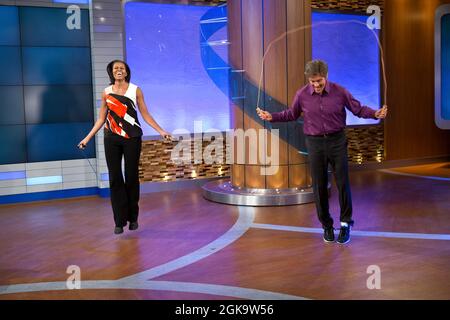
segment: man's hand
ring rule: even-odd
[[[387,105],[384,105],[383,107],[375,112],[375,117],[378,119],[382,119],[386,118],[388,112],[388,108]]]
[[[256,109],[256,110],[259,117],[263,120],[270,121],[272,120],[272,116],[269,112],[261,110],[258,106]]]

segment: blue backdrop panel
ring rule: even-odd
[[[18,8],[16,7],[4,6],[0,6],[0,45],[19,46],[20,44],[19,20],[18,17]]]
[[[23,62],[24,84],[27,85],[77,84],[91,84],[92,80],[91,75],[90,48],[51,47],[23,47]]]
[[[22,85],[22,72],[20,47],[0,46],[0,69],[5,76],[0,77],[0,85]]]
[[[2,125],[25,124],[24,110],[23,95],[23,86],[0,86],[0,97],[2,97],[2,108],[1,106],[2,113],[0,119],[0,126]]]
[[[67,26],[67,21],[72,14],[66,12],[66,8],[53,8],[0,6],[0,70],[8,76],[0,78],[0,95],[3,99],[2,116],[0,120],[1,164],[79,159],[85,157],[76,147],[77,143],[92,129],[94,115],[89,20],[89,11],[84,9],[80,11],[80,29],[70,30]],[[95,143],[91,143],[85,152],[88,157],[95,157]]]
[[[82,152],[76,146],[92,128],[92,122],[87,123],[69,123],[26,125],[28,162],[34,162],[79,159],[84,157]],[[91,158],[95,158],[95,144],[93,139],[84,151],[87,157]]]
[[[73,122],[85,122],[94,121],[92,97],[93,94],[91,85],[78,85],[62,86],[26,86],[24,90],[25,94],[25,112],[27,124]]]
[[[202,42],[201,27],[207,23],[215,24],[214,20],[202,21],[203,16],[212,8],[207,6],[196,6],[152,3],[128,2],[125,6],[125,13],[126,47],[127,59],[132,71],[132,81],[142,88],[150,111],[154,117],[163,128],[169,131],[183,128],[193,132],[194,121],[203,121],[203,130],[211,129],[224,130],[229,129],[229,105],[227,92],[223,92],[214,82],[204,65],[202,59],[203,49],[207,44]],[[224,23],[220,21],[219,26],[223,27],[212,40],[216,42],[213,47],[223,58],[227,60],[227,46],[221,42],[227,40],[226,28]],[[154,135],[157,133],[144,123],[144,135]],[[228,65],[211,63],[211,68],[225,67]],[[222,83],[228,85],[228,79],[223,79]]]
[[[340,14],[317,12],[313,12],[312,17],[313,24],[312,33],[312,54],[314,59],[321,59],[326,61],[329,66],[329,80],[340,84],[346,88],[364,105],[377,109],[380,107],[380,50],[378,46],[377,39],[366,24],[368,16],[349,14]],[[347,124],[351,125],[372,124],[379,123],[379,120],[363,119],[354,116],[351,112],[347,111]]]
[[[4,126],[0,126],[0,164],[26,163],[26,144],[25,125],[6,125]]]
[[[441,117],[445,120],[450,120],[450,14],[446,14],[448,15],[443,16],[441,22],[441,60],[441,92],[442,96],[441,105]]]
[[[80,29],[69,29],[67,26],[67,20],[73,13],[67,13],[66,8],[44,8],[22,7],[20,11],[22,46],[75,46],[90,47],[89,19],[88,10],[80,10]]]

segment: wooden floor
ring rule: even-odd
[[[351,177],[355,224],[350,244],[324,243],[313,203],[299,206],[254,208],[223,205],[204,200],[199,189],[145,194],[141,195],[140,229],[119,235],[113,235],[113,220],[109,200],[96,197],[25,204],[0,206],[1,231],[0,236],[0,299],[271,299],[450,299],[450,179],[437,180],[422,167],[416,170],[356,171],[351,173]],[[81,271],[81,290],[66,290],[67,268],[71,265],[79,266]],[[380,267],[381,289],[367,289],[368,266]],[[340,227],[338,219],[339,207],[334,185],[330,203],[336,227]],[[443,164],[434,173],[448,175],[448,164]],[[406,172],[415,175],[402,175]]]

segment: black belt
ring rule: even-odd
[[[321,137],[323,138],[336,136],[343,133],[344,131],[345,130],[340,130],[340,131],[318,135],[308,135],[306,136],[313,137]]]

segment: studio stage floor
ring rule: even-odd
[[[324,243],[313,204],[274,208],[237,207],[212,203],[202,198],[200,189],[141,194],[140,230],[113,235],[113,221],[109,200],[96,197],[36,203],[0,206],[1,231],[0,236],[0,299],[450,299],[450,187],[449,162],[418,167],[371,171],[355,171],[351,173],[355,225],[350,244]],[[67,290],[67,268],[72,265],[79,266],[81,271],[81,290]],[[368,289],[369,266],[379,266],[381,289]],[[337,193],[333,187],[330,203],[336,228],[339,214]]]

